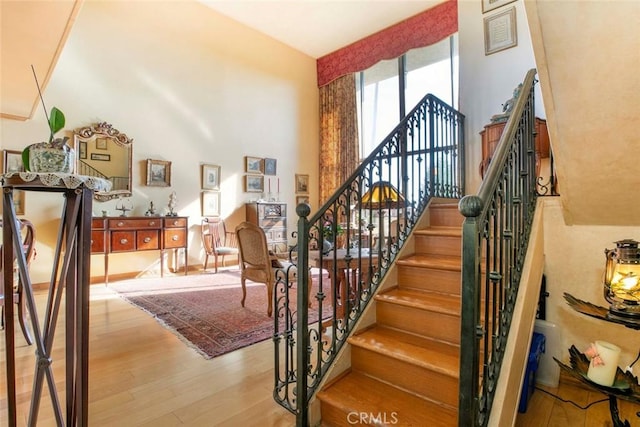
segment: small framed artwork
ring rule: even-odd
[[[296,205],[303,203],[309,204],[309,200],[308,196],[296,196]]]
[[[277,163],[277,159],[265,158],[264,161],[264,174],[267,175],[276,175]]]
[[[309,175],[305,174],[296,174],[295,177],[295,187],[296,191],[294,192],[298,193],[307,194],[309,190],[308,191],[309,183]]]
[[[221,193],[216,191],[202,191],[202,216],[219,216],[220,214]]]
[[[146,186],[171,186],[171,162],[169,161],[147,159],[147,169]]]
[[[13,191],[13,202],[15,209],[16,216],[17,215],[25,215],[25,195],[26,195],[24,190],[17,190],[17,189]]]
[[[245,192],[264,192],[264,177],[260,175],[245,175]]]
[[[92,160],[101,161],[110,161],[110,155],[108,154],[95,153],[91,153],[90,159]]]
[[[80,160],[81,159],[87,159],[87,142],[85,141],[79,141],[79,145],[78,150]]]
[[[3,157],[3,173],[25,172],[24,166],[22,160],[22,154],[20,151],[10,150],[4,150]]]
[[[202,189],[213,190],[220,190],[220,175],[221,167],[217,165],[203,164],[202,167]]]
[[[264,163],[262,158],[253,157],[249,156],[245,156],[245,172],[250,173],[258,173],[262,174],[264,171]]]
[[[516,0],[482,0],[482,13],[485,13],[505,5],[513,2]]]
[[[509,48],[517,46],[517,33],[515,7],[512,7],[507,10],[490,16],[484,19],[484,31],[485,55],[489,55]]]
[[[97,138],[96,141],[96,149],[101,150],[107,150],[107,139],[103,138]]]

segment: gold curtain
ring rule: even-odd
[[[319,199],[321,204],[327,201],[335,191],[353,172],[357,168],[359,161],[357,115],[355,75],[351,74],[339,78],[320,88],[320,150]]]

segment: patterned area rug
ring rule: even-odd
[[[228,270],[220,270],[216,273],[156,278],[133,279],[110,283],[109,287],[118,293],[122,298],[152,315],[162,324],[179,335],[182,339],[195,348],[206,358],[212,358],[261,341],[272,338],[274,330],[274,319],[267,316],[267,292],[264,284],[247,281],[247,295],[244,308],[241,304],[242,292],[240,281],[240,271],[236,268]],[[317,311],[310,307],[310,319],[317,319],[318,315]],[[295,302],[295,288],[291,297]],[[327,307],[325,313],[330,313],[330,307]],[[316,276],[313,283],[317,283]]]

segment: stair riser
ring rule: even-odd
[[[352,346],[352,370],[357,370],[386,382],[390,383],[438,403],[457,408],[458,402],[458,379],[406,362],[372,351],[356,346]],[[430,362],[437,364],[435,360]]]
[[[447,255],[459,257],[461,256],[461,240],[459,236],[419,235],[421,234],[415,234],[415,254],[424,254]]]
[[[398,283],[401,288],[410,288],[426,290],[447,293],[454,295],[460,295],[461,281],[460,271],[441,270],[437,269],[398,265]]]
[[[429,209],[429,221],[430,225],[435,226],[461,226],[464,220],[464,218],[460,213],[456,206],[446,205],[445,206],[431,205]]]
[[[460,317],[420,309],[386,302],[382,301],[378,301],[376,309],[377,316],[377,323],[427,337],[455,344],[459,344],[460,338]]]

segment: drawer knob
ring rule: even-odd
[[[117,223],[117,226],[123,226],[124,224],[125,223],[121,221]]]
[[[150,221],[149,224],[150,226],[154,226],[155,225],[155,221]]]
[[[174,220],[173,223],[173,225],[177,225],[180,223],[176,220]]]
[[[121,245],[122,244],[126,244],[128,243],[128,239],[124,238],[120,240]]]
[[[149,237],[144,238],[144,243],[149,243],[151,240],[151,238]]]
[[[177,235],[173,235],[175,236],[172,236],[172,240],[175,241],[177,241],[179,239]]]

